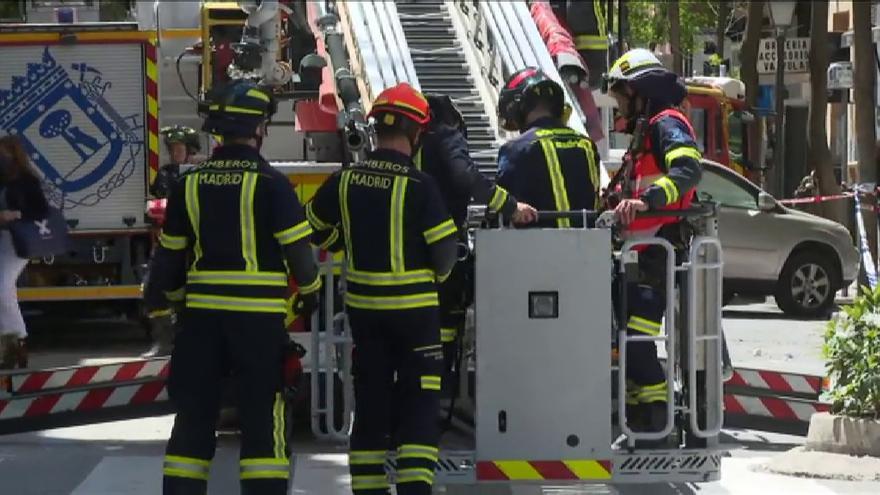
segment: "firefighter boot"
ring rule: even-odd
[[[170,315],[164,315],[150,318],[151,332],[153,340],[153,346],[146,352],[140,356],[144,358],[151,358],[170,355],[173,348],[175,329],[173,317]]]

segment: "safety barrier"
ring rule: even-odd
[[[829,410],[831,406],[820,401],[820,395],[822,391],[822,377],[803,374],[744,368],[734,369],[733,377],[725,383],[724,403],[726,424],[733,425],[749,423],[771,431],[779,428],[788,431],[805,431],[812,414]]]

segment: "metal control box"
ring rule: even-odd
[[[477,461],[488,459],[607,459],[611,450],[611,392],[610,367],[612,315],[611,287],[612,261],[610,233],[606,230],[504,229],[478,231],[476,237],[476,318],[477,326],[476,443]]]

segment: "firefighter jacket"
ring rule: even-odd
[[[409,157],[393,150],[380,149],[370,153],[367,160],[332,174],[306,206],[306,215],[315,230],[333,232],[342,237],[346,254],[346,304],[351,307],[369,310],[396,310],[438,306],[437,282],[446,280],[455,262],[457,228],[447,212],[434,179],[414,167]]]
[[[642,199],[651,210],[676,210],[690,207],[695,195],[695,188],[703,174],[700,162],[702,156],[696,145],[694,131],[684,114],[673,108],[668,108],[659,112],[649,119],[648,130],[645,134],[643,147],[638,153],[630,173],[628,189],[632,198]],[[636,219],[629,227],[626,233],[626,238],[640,238],[654,236],[663,225],[680,222],[680,217],[659,217],[653,218]]]
[[[557,119],[546,118],[535,121],[527,132],[501,146],[498,161],[499,173],[497,182],[520,200],[531,205],[540,211],[594,210],[598,208],[600,177],[600,158],[595,144],[588,138],[567,127],[561,126]],[[536,227],[570,227],[573,223],[566,218],[553,221],[538,221]]]
[[[159,238],[160,245],[151,263],[150,279],[145,288],[145,301],[148,307],[160,307],[165,292],[176,296],[176,278],[181,271],[186,270],[185,302],[187,308],[249,312],[286,313],[286,297],[289,283],[288,270],[293,276],[301,293],[308,294],[319,290],[321,283],[308,243],[312,231],[290,181],[266,162],[255,148],[245,145],[229,145],[217,148],[211,158],[181,176],[172,189],[167,206],[166,220]]]
[[[456,225],[461,226],[466,219],[467,210],[472,197],[477,204],[486,204],[493,213],[499,213],[508,218],[516,211],[517,200],[502,187],[492,184],[477,168],[470,155],[466,138],[460,130],[444,124],[432,125],[429,131],[422,136],[422,145],[414,160],[416,168],[431,176],[436,181],[446,205]]]
[[[173,185],[178,178],[180,171],[180,165],[174,163],[170,163],[163,166],[158,170],[155,178],[149,189],[150,194],[156,198],[167,198]]]

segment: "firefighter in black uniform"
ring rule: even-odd
[[[347,257],[346,305],[354,340],[355,419],[350,441],[350,464],[353,493],[360,495],[389,494],[384,465],[386,450],[397,447],[397,494],[402,495],[430,495],[438,452],[439,427],[437,423],[441,385],[442,351],[440,343],[437,284],[447,278],[456,260],[456,226],[448,214],[434,179],[414,168],[411,156],[430,117],[428,104],[423,95],[405,83],[384,90],[375,101],[369,114],[375,121],[378,148],[363,162],[334,174],[323,184],[306,208],[307,217],[316,231],[341,232]],[[400,411],[393,433],[391,429],[393,410]]]
[[[605,76],[605,91],[617,101],[619,114],[625,125],[625,132],[635,135],[634,141],[624,158],[624,165],[611,182],[622,184],[608,207],[613,207],[625,229],[621,236],[626,240],[659,237],[667,240],[680,251],[686,249],[690,240],[687,224],[674,215],[674,211],[690,207],[695,195],[695,189],[702,175],[701,154],[697,147],[695,133],[688,119],[678,108],[686,95],[686,89],[680,77],[666,69],[656,56],[644,49],[634,49],[620,57]],[[628,343],[625,374],[628,381],[627,418],[632,428],[658,432],[667,424],[669,388],[663,368],[659,362],[655,342]],[[638,281],[627,285],[627,304],[626,325],[629,335],[659,336],[666,305],[666,252],[656,247],[643,245],[634,247],[638,254]],[[671,210],[669,217],[636,218],[637,213],[651,210]]]
[[[176,125],[162,128],[160,132],[164,137],[164,141],[170,162],[160,167],[154,180],[150,187],[150,194],[156,198],[167,198],[171,188],[177,180],[180,174],[180,165],[192,164],[194,155],[201,150],[197,132],[189,127]],[[150,324],[151,335],[153,342],[152,347],[140,356],[144,358],[150,358],[169,355],[173,348],[175,318],[169,305],[164,307],[155,308],[147,314]]]
[[[466,221],[467,207],[471,200],[478,204],[486,204],[492,213],[497,213],[520,224],[530,223],[536,219],[536,210],[527,204],[519,202],[503,188],[492,183],[477,168],[469,152],[464,119],[448,95],[426,95],[431,111],[431,118],[414,161],[417,168],[435,179],[447,208],[460,231],[459,242],[466,245],[464,225]],[[465,321],[465,309],[470,304],[467,287],[472,265],[468,259],[456,264],[451,275],[439,288],[441,331],[441,341],[444,349],[444,389],[447,393],[454,390],[455,385],[452,373],[460,346],[460,339]]]
[[[540,210],[557,211],[580,210],[595,210],[598,206],[600,178],[600,159],[596,145],[587,137],[565,126],[567,112],[562,87],[538,69],[530,67],[514,73],[505,84],[499,95],[499,117],[501,126],[507,130],[521,132],[520,136],[504,144],[499,151],[498,166],[499,170],[498,183],[516,197]],[[537,226],[546,228],[578,226],[580,222],[562,218],[554,221],[538,221]]]
[[[176,181],[180,173],[180,166],[193,163],[194,155],[201,150],[198,134],[194,129],[184,126],[176,125],[160,129],[169,157],[170,162],[164,165],[157,171],[157,175],[150,187],[150,194],[157,198],[167,198],[171,188]]]
[[[144,293],[148,308],[165,304],[165,293],[177,289],[180,273],[186,270],[185,307],[171,360],[169,394],[178,411],[164,461],[164,494],[206,494],[209,466],[215,450],[215,431],[221,395],[221,381],[231,370],[240,386],[237,391],[242,435],[240,469],[242,494],[287,494],[290,458],[286,443],[284,402],[281,394],[283,353],[288,339],[283,325],[289,271],[299,287],[298,312],[307,313],[315,307],[320,280],[309,241],[312,230],[288,178],[271,168],[257,150],[275,106],[271,94],[248,82],[241,81],[228,85],[209,105],[203,130],[223,137],[224,144],[210,158],[182,176],[171,190],[164,227]]]

